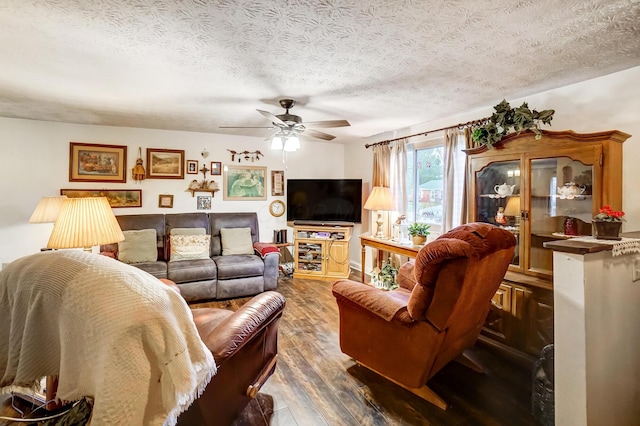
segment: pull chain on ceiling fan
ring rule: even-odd
[[[296,101],[292,99],[282,99],[278,102],[285,110],[284,114],[275,115],[267,111],[256,109],[259,113],[271,121],[272,126],[259,127],[249,126],[220,126],[220,128],[255,128],[278,129],[277,132],[266,139],[272,142],[271,149],[282,149],[285,151],[295,151],[300,148],[299,136],[303,134],[306,137],[310,137],[323,140],[333,140],[336,136],[309,128],[313,127],[326,128],[351,126],[347,120],[329,120],[303,123],[302,119],[299,115],[290,114],[289,110],[295,106]]]

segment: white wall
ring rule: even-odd
[[[554,328],[555,394],[555,419],[557,425],[637,425],[640,414],[638,399],[640,392],[640,329],[637,325],[640,321],[640,283],[632,280],[634,265],[640,262],[640,258],[636,253],[613,257],[611,251],[585,254],[554,252],[554,294],[555,316]]]
[[[60,188],[75,189],[142,189],[142,208],[115,208],[114,214],[169,213],[195,212],[197,199],[185,190],[192,178],[202,179],[202,175],[186,175],[184,180],[164,179],[146,179],[139,184],[133,182],[130,177],[140,145],[146,168],[146,148],[184,149],[186,160],[198,160],[200,168],[204,162],[221,161],[225,165],[232,164],[229,149],[240,151],[260,151],[266,155],[255,163],[232,163],[238,165],[267,166],[270,179],[270,170],[284,170],[281,152],[271,151],[263,138],[231,136],[215,134],[59,123],[5,118],[0,119],[0,263],[6,263],[45,247],[53,224],[29,224],[28,220],[39,199],[44,196],[59,195]],[[128,146],[127,165],[127,180],[126,184],[69,182],[69,145],[71,141],[79,142],[124,145]],[[301,150],[289,154],[284,178],[342,178],[344,169],[344,146],[339,144],[303,141]],[[268,213],[268,205],[275,198],[284,199],[284,197],[272,197],[269,183],[267,201],[223,201],[221,190],[213,198],[211,212],[257,211],[260,223],[261,241],[272,241],[273,229],[286,228],[286,215],[276,219]],[[158,194],[174,194],[174,208],[158,208]],[[200,154],[205,147],[210,154],[204,160]],[[222,176],[216,176],[215,180],[222,186]]]

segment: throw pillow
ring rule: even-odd
[[[172,228],[170,232],[171,235],[206,235],[206,229],[204,228]]]
[[[210,243],[210,235],[170,235],[170,242],[171,247],[170,256],[170,262],[177,261],[201,259],[209,259]]]
[[[250,254],[254,254],[250,228],[222,228],[220,231],[221,237],[222,255],[229,255]]]
[[[132,263],[153,262],[157,261],[158,252],[157,251],[157,234],[155,229],[143,229],[141,230],[127,230],[123,231],[125,239],[118,243],[118,259],[122,262],[130,264]]]

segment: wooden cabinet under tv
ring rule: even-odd
[[[295,261],[293,274],[295,278],[332,279],[348,278],[350,271],[349,246],[352,230],[351,226],[317,225],[294,225],[294,255]]]
[[[563,231],[591,236],[591,219],[603,205],[609,205],[616,210],[622,210],[622,144],[630,135],[619,131],[579,134],[572,131],[543,131],[541,139],[536,139],[533,132],[509,135],[493,148],[482,147],[466,150],[468,157],[467,193],[469,210],[467,220],[486,222],[506,228],[514,234],[517,240],[516,252],[503,282],[493,298],[492,308],[480,338],[481,342],[494,348],[518,362],[529,366],[539,356],[542,348],[553,341],[553,313],[552,250],[544,248],[544,242],[572,238]],[[572,226],[564,226],[569,220]]]

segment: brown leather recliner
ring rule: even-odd
[[[489,311],[491,298],[497,290],[513,256],[516,239],[510,232],[489,224],[471,223],[456,228],[444,234],[420,250],[415,260],[402,265],[398,277],[399,289],[387,291],[347,279],[335,282],[332,289],[340,311],[340,343],[342,351],[363,365],[443,409],[448,405],[426,386],[427,381],[446,364],[462,355],[464,350],[475,343]]]
[[[201,396],[178,418],[178,425],[187,426],[226,426],[231,424],[257,393],[275,369],[277,357],[277,337],[278,327],[285,305],[285,298],[277,292],[268,291],[254,297],[235,312],[226,309],[206,308],[191,309],[199,335],[212,352],[218,369]],[[179,292],[178,286],[166,280],[163,281]]]

